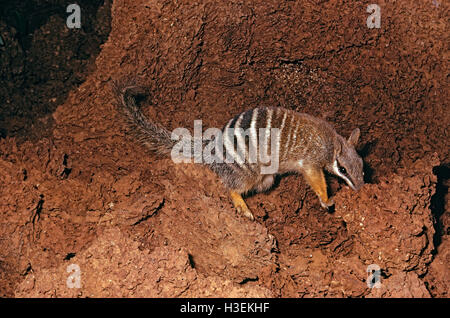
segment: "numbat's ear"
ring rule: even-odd
[[[358,142],[360,135],[360,130],[359,128],[355,128],[352,132],[349,138],[348,139],[348,143],[352,145],[352,146],[356,146]]]

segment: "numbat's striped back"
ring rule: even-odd
[[[293,165],[300,163],[307,164],[310,151],[317,153],[314,149],[318,148],[324,150],[324,145],[333,144],[332,140],[335,134],[333,129],[329,124],[322,120],[303,113],[299,113],[283,108],[262,107],[252,109],[239,114],[228,122],[223,129],[223,147],[225,162],[232,165],[237,169],[253,172],[259,174],[261,165],[268,165],[267,159],[262,161],[261,156],[265,154],[270,157],[279,161],[279,170],[275,173],[282,173],[290,170]]]

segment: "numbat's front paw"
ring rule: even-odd
[[[234,206],[237,211],[249,219],[253,221],[254,217],[240,194],[234,191],[230,191],[231,198]]]
[[[333,198],[329,198],[328,201],[324,202],[320,199],[319,198],[322,207],[326,209],[328,209],[334,205],[335,203]]]

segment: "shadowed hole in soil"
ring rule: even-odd
[[[373,150],[376,145],[376,141],[371,141],[373,142],[368,142],[361,146],[358,150],[359,155],[363,158],[364,162],[363,168],[364,174],[364,182],[367,183],[376,183],[373,179],[374,174],[374,170],[364,158],[368,156]]]
[[[64,258],[64,260],[69,260],[76,256],[76,253],[68,253]]]
[[[437,177],[436,191],[431,200],[431,204],[430,208],[434,218],[435,229],[435,233],[433,239],[435,250],[435,253],[442,240],[442,235],[446,235],[442,221],[441,217],[445,211],[445,200],[448,193],[448,187],[447,183],[450,178],[450,164],[447,163],[433,168],[433,172]]]
[[[243,285],[249,282],[255,282],[259,280],[259,278],[257,277],[253,277],[255,278],[245,278],[240,282],[238,283],[241,285]]]
[[[194,269],[195,267],[195,262],[192,254],[188,254],[188,260],[191,267],[192,268]]]
[[[65,101],[67,94],[85,81],[88,74],[94,70],[96,57],[100,51],[100,46],[108,38],[110,30],[110,0],[81,0],[77,2],[81,9],[81,29],[68,29],[65,23],[69,14],[65,8],[74,1],[59,0],[48,2],[36,0],[26,1],[5,0],[0,7],[0,35],[5,43],[0,52],[5,60],[0,65],[0,96],[2,100],[0,111],[0,138],[15,136],[21,142],[28,140],[38,140],[52,134],[53,119],[49,114],[53,113],[57,107]]]

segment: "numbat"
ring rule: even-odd
[[[246,111],[229,120],[219,135],[212,140],[214,147],[208,155],[203,154],[203,163],[218,175],[229,190],[231,199],[236,209],[251,220],[255,219],[241,196],[250,191],[265,191],[273,185],[275,175],[290,172],[300,172],[317,195],[323,208],[328,208],[334,204],[333,199],[328,197],[324,169],[343,179],[352,189],[357,190],[363,185],[363,162],[355,149],[361,131],[356,127],[347,140],[338,134],[330,124],[323,120],[309,115],[282,108],[261,107]],[[156,155],[169,157],[172,151],[177,142],[166,128],[145,117],[136,103],[136,96],[147,95],[144,87],[123,81],[113,83],[113,89],[119,110],[124,116],[134,137]],[[276,166],[272,161],[269,165],[277,167],[276,171],[267,169],[269,162],[260,157],[265,152],[270,154],[271,161],[276,160]],[[185,145],[190,150],[195,150],[195,138]],[[207,147],[207,142],[202,140],[200,146]]]

